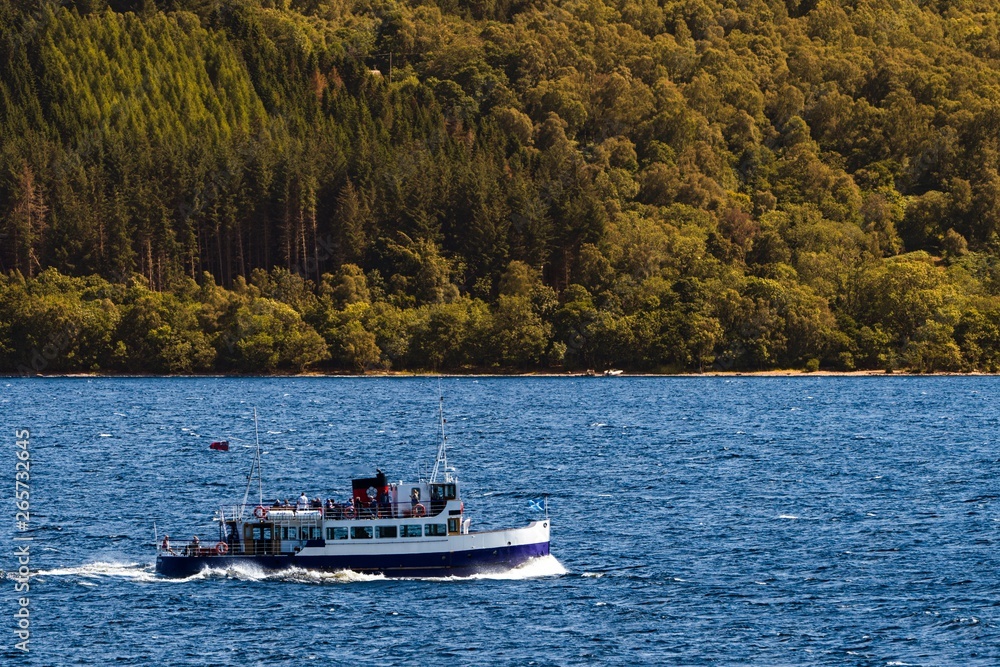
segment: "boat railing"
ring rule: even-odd
[[[230,545],[224,541],[215,542],[207,541],[178,541],[170,540],[167,542],[161,542],[157,547],[158,554],[169,554],[183,556],[217,556],[226,555],[231,549]]]
[[[325,518],[332,520],[385,519],[390,518],[422,518],[438,515],[446,509],[446,501],[414,502],[408,500],[404,502],[395,502],[356,507],[348,504],[326,509]]]
[[[306,521],[337,520],[355,520],[397,518],[420,518],[439,515],[446,507],[446,501],[431,501],[415,502],[408,500],[404,502],[375,503],[371,505],[353,505],[346,503],[303,508],[283,505],[260,505],[252,507],[248,506],[241,512],[239,506],[223,508],[223,515],[227,521],[242,515],[245,521],[257,520],[280,523],[285,521],[299,523]]]
[[[158,555],[165,555],[195,557],[206,557],[234,555],[264,555],[277,553],[278,541],[245,542],[240,540],[233,540],[213,542],[199,541],[176,541],[171,540],[165,549],[163,543],[159,544],[157,550]]]
[[[311,505],[305,508],[294,505],[274,505],[266,503],[262,505],[249,504],[244,507],[238,505],[221,507],[221,516],[227,521],[231,521],[241,517],[245,521],[253,521],[257,519],[302,519],[307,518],[322,519],[324,515],[324,508]]]

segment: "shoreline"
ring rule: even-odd
[[[206,379],[231,378],[461,378],[581,378],[605,379],[626,378],[715,378],[760,377],[804,378],[813,377],[999,377],[1000,373],[990,373],[978,371],[966,372],[937,372],[925,373],[903,369],[890,372],[879,370],[834,371],[824,370],[811,371],[797,370],[733,371],[716,371],[673,373],[623,373],[609,377],[600,372],[595,373],[574,371],[558,372],[535,371],[519,373],[449,372],[411,371],[386,371],[366,373],[332,372],[281,373],[259,374],[233,373],[181,374],[160,374],[97,372],[88,373],[0,374],[1,379],[63,379],[67,378],[90,379],[100,378],[135,379],[162,378]]]

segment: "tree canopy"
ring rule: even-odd
[[[112,0],[0,0],[0,350],[0,370],[29,372],[92,370],[169,373],[290,370],[623,368],[656,371],[779,368],[1000,371],[1000,2],[951,3],[899,0]]]

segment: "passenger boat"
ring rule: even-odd
[[[430,478],[411,482],[391,482],[380,469],[374,477],[353,480],[350,500],[344,504],[299,502],[294,507],[285,503],[263,503],[259,438],[243,503],[218,510],[219,540],[207,546],[199,541],[183,542],[157,541],[156,572],[167,577],[188,577],[206,568],[224,569],[241,564],[272,571],[294,568],[332,572],[345,570],[396,577],[468,576],[476,573],[507,570],[549,553],[550,527],[546,503],[532,503],[546,514],[525,527],[477,532],[470,530],[471,519],[466,515],[460,484],[447,462],[442,413],[442,439]],[[255,470],[260,498],[256,504],[247,501]]]

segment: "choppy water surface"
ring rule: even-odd
[[[12,569],[13,428],[31,428],[34,535],[30,659],[12,651],[13,583],[2,582],[4,661],[42,665],[123,664],[227,665],[401,664],[958,665],[1000,665],[998,537],[1000,379],[990,378],[737,378],[468,378],[443,380],[452,463],[458,468],[474,528],[521,524],[531,518],[527,499],[549,492],[554,557],[506,574],[459,580],[395,580],[347,574],[212,572],[176,582],[153,575],[153,525],[177,538],[217,535],[210,521],[213,507],[242,497],[253,439],[252,405],[259,406],[267,496],[347,496],[351,476],[368,476],[378,465],[393,479],[410,479],[430,465],[436,446],[437,379],[98,379],[0,380],[0,420],[7,513],[0,523],[5,569]],[[230,453],[208,451],[208,442],[223,437],[234,443]]]

